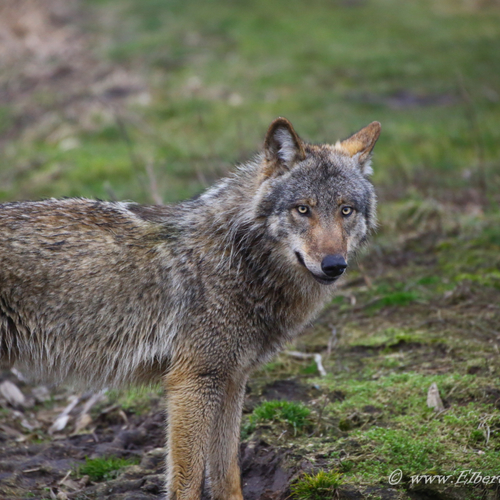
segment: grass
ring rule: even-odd
[[[419,298],[417,293],[413,291],[403,291],[397,291],[386,293],[382,298],[378,299],[371,305],[369,309],[373,311],[382,308],[392,306],[404,306],[409,304],[415,301]]]
[[[342,485],[343,481],[341,474],[337,472],[321,470],[315,474],[309,474],[305,473],[291,486],[292,498],[299,500],[332,500],[337,497],[337,493],[338,487]]]
[[[329,403],[323,413],[325,424],[325,435],[338,435],[338,429],[344,433],[333,447],[347,453],[343,460],[354,460],[346,476],[346,482],[373,484],[385,480],[394,469],[401,469],[404,475],[403,485],[414,474],[443,473],[459,476],[460,471],[469,469],[481,471],[485,475],[493,475],[498,467],[498,450],[500,446],[500,422],[494,400],[486,396],[498,390],[498,384],[492,376],[498,369],[498,362],[488,352],[488,348],[476,333],[471,339],[468,331],[461,331],[460,326],[464,321],[467,325],[466,313],[460,313],[460,304],[471,296],[466,294],[455,307],[458,311],[445,323],[446,335],[440,329],[427,326],[416,328],[411,323],[420,322],[425,308],[409,310],[412,321],[404,328],[400,327],[406,305],[388,322],[394,326],[382,328],[373,335],[363,330],[335,357],[340,366],[330,365],[331,376],[312,381],[326,390],[340,391],[344,396],[342,400]],[[438,414],[426,405],[427,391],[432,383],[436,383],[445,404],[445,412]],[[481,318],[476,318],[474,323],[486,331],[487,322],[481,327]],[[376,317],[374,322],[387,325],[387,319]],[[349,345],[359,350],[350,352]],[[317,450],[323,449],[317,442]]]
[[[484,413],[478,412],[476,404],[466,407],[467,413],[460,411],[451,412],[437,421],[427,422],[414,418],[398,419],[399,427],[390,429],[375,426],[365,432],[359,431],[352,434],[362,442],[361,450],[367,457],[350,473],[363,481],[373,482],[387,478],[392,471],[400,469],[407,481],[412,475],[425,474],[457,474],[461,471],[470,469],[480,471],[485,475],[494,475],[498,465],[498,457],[495,448],[498,444],[497,437],[495,445],[492,441],[486,446],[484,433],[476,428],[483,418],[494,419],[494,407],[483,407]],[[371,453],[377,458],[368,458]]]
[[[309,417],[314,420],[321,418],[322,433],[319,438],[314,437],[300,442],[308,448],[305,454],[329,454],[333,459],[331,467],[344,472],[346,483],[375,484],[386,481],[392,471],[399,468],[403,473],[403,485],[415,474],[444,474],[459,475],[460,471],[469,469],[481,471],[485,475],[494,475],[498,465],[498,450],[500,446],[500,419],[494,404],[485,401],[485,390],[492,384],[489,376],[466,375],[455,373],[426,375],[415,371],[395,372],[401,366],[387,365],[387,355],[380,351],[378,355],[363,360],[364,367],[354,374],[350,371],[342,371],[321,379],[313,379],[313,383],[327,390],[341,391],[343,399],[330,403],[322,410],[317,404]],[[436,383],[445,402],[445,411],[439,414],[426,406],[427,391],[432,383]]]
[[[329,376],[320,378],[307,372],[305,362],[291,361],[285,356],[280,356],[256,375],[268,381],[274,377],[295,377],[303,383],[319,387],[321,396],[308,403],[315,432],[305,437],[288,438],[288,442],[302,458],[342,473],[344,485],[387,485],[389,476],[396,469],[402,470],[401,495],[412,485],[412,476],[444,474],[457,480],[463,470],[480,471],[484,476],[496,474],[499,466],[500,422],[498,415],[498,375],[500,368],[496,351],[500,313],[498,306],[500,296],[495,280],[498,263],[498,212],[455,214],[453,219],[430,228],[425,218],[407,228],[402,225],[396,233],[383,228],[369,254],[363,256],[361,268],[351,271],[347,282],[308,336],[298,340],[293,349],[323,353],[323,361]],[[432,383],[437,384],[445,409],[440,414],[427,407],[427,392]],[[380,298],[393,297],[401,292],[414,294],[416,300],[383,302]],[[325,352],[335,326],[338,345],[329,358]],[[265,437],[280,446],[280,431],[278,427]],[[473,486],[461,484],[465,497],[474,498]],[[362,275],[369,275],[371,283],[367,285]],[[437,491],[442,485],[425,486]]]
[[[335,141],[377,118],[384,128],[376,153],[375,182],[384,193],[401,198],[416,192],[433,197],[450,188],[459,192],[472,188],[481,190],[482,203],[495,202],[500,181],[497,166],[500,70],[494,62],[500,44],[499,11],[493,7],[468,11],[458,3],[444,2],[435,5],[423,0],[400,7],[396,0],[375,0],[351,6],[315,0],[309,3],[255,0],[239,4],[218,0],[214,3],[147,0],[139,1],[94,0],[87,5],[91,22],[87,28],[105,34],[107,42],[93,48],[95,57],[139,71],[148,88],[150,103],[139,105],[131,101],[124,112],[116,113],[111,105],[98,107],[84,125],[56,117],[36,134],[36,142],[20,136],[3,152],[1,198],[80,195],[150,200],[144,168],[147,163],[155,164],[160,193],[169,202],[192,195],[236,162],[249,157],[260,145],[267,126],[278,114],[289,117],[303,136],[316,141]],[[46,93],[32,99],[53,114],[58,101]],[[2,106],[2,115],[12,122],[24,112],[13,104]],[[70,136],[77,146],[66,150],[63,143]]]
[[[129,459],[119,458],[112,456],[108,457],[103,457],[91,459],[87,458],[85,459],[85,463],[76,469],[76,474],[80,477],[87,475],[90,479],[90,480],[95,482],[108,480],[116,478],[120,470],[127,466],[139,464],[139,459]]]
[[[258,424],[277,424],[293,430],[293,435],[295,436],[305,431],[306,428],[311,425],[310,414],[311,416],[311,410],[301,403],[297,403],[292,401],[281,401],[273,400],[264,402],[257,406],[253,411],[247,423],[244,427],[244,434],[248,435],[255,430]]]

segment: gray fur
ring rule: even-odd
[[[320,283],[310,274],[320,272],[319,253],[302,250],[311,244],[309,223],[295,214],[297,204],[312,200],[317,233],[330,242],[329,228],[341,235],[347,258],[362,244],[375,225],[375,194],[361,163],[337,146],[313,146],[299,140],[288,122],[280,118],[269,131],[274,150],[268,149],[196,199],[170,206],[152,206],[74,199],[0,204],[0,361],[7,365],[15,365],[32,378],[60,381],[70,380],[79,385],[98,387],[165,380],[171,414],[189,405],[189,393],[202,398],[199,420],[216,421],[223,407],[229,416],[219,422],[220,432],[231,434],[231,450],[215,451],[213,445],[203,445],[203,426],[192,439],[200,439],[200,464],[191,463],[190,455],[169,435],[169,498],[198,499],[200,467],[210,476],[214,498],[242,499],[235,486],[228,487],[228,462],[234,461],[244,383],[251,370],[272,356],[310,321],[332,294],[334,287]],[[356,212],[345,221],[336,215],[342,204],[354,207]],[[188,472],[175,464],[185,458]],[[305,266],[298,261],[297,251],[304,253]],[[175,387],[184,388],[178,403]],[[198,390],[192,392],[186,380],[191,380]],[[294,142],[298,149],[294,162]]]

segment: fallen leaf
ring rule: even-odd
[[[79,416],[76,422],[75,427],[74,433],[77,433],[88,426],[88,425],[93,422],[91,417],[88,413],[84,413]]]
[[[76,491],[81,490],[80,483],[73,480],[69,478],[66,478],[59,482],[59,484],[66,487],[71,490]]]
[[[39,386],[32,389],[32,393],[37,402],[41,403],[50,399],[50,392],[47,387],[42,385],[43,386]]]

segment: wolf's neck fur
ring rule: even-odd
[[[257,207],[260,197],[259,171],[262,157],[257,157],[254,161],[244,165],[234,174],[222,180],[195,200],[181,204],[182,209],[186,211],[183,225],[192,235],[193,249],[213,273],[226,275],[228,288],[233,284],[235,289],[240,289],[242,280],[247,285],[245,289],[246,293],[252,293],[264,300],[269,318],[281,324],[282,328],[289,329],[291,335],[314,315],[317,311],[332,294],[334,287],[318,284],[307,271],[295,264],[295,256],[287,257],[285,251],[271,234],[266,218],[257,216]]]

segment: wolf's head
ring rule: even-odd
[[[266,225],[268,236],[276,241],[281,252],[297,271],[326,285],[335,282],[346,270],[349,257],[365,240],[376,223],[376,199],[373,187],[368,178],[371,173],[370,160],[372,150],[379,136],[381,127],[378,122],[374,122],[348,138],[333,145],[314,145],[306,143],[299,138],[289,121],[279,117],[270,126],[264,144],[264,152],[259,169],[259,186],[253,213]]]

